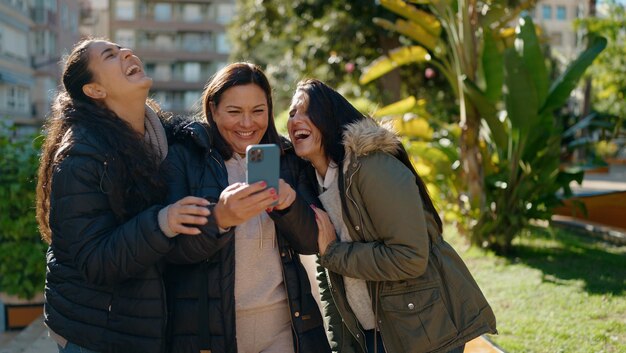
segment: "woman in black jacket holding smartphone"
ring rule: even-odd
[[[180,141],[173,145],[165,166],[170,179],[170,201],[188,194],[206,198],[211,201],[209,223],[202,227],[202,236],[177,239],[177,246],[167,257],[172,262],[167,275],[168,292],[171,303],[172,352],[253,353],[330,352],[318,307],[311,293],[307,275],[297,253],[308,254],[317,253],[317,227],[310,203],[312,191],[304,187],[301,163],[286,140],[279,137],[273,121],[271,90],[268,80],[258,67],[247,63],[235,63],[223,68],[210,79],[202,98],[205,123],[194,123],[181,127],[176,135]],[[268,188],[261,182],[246,185],[246,149],[250,144],[273,143],[282,147],[279,190]]]

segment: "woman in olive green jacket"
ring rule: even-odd
[[[484,333],[496,333],[495,315],[459,255],[442,238],[442,225],[424,184],[413,168],[406,152],[396,135],[360,113],[338,93],[320,81],[307,80],[299,83],[291,105],[288,129],[297,154],[310,162],[319,188],[319,198],[326,212],[316,209],[319,228],[320,263],[325,269],[318,276],[325,312],[330,321],[329,336],[334,350],[341,352],[378,352],[395,353],[418,352],[461,352],[466,342]]]

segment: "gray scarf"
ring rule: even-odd
[[[159,118],[155,112],[150,107],[146,106],[145,123],[145,133],[144,138],[145,142],[151,146],[153,150],[157,153],[161,162],[166,158],[168,151],[168,147],[166,135],[165,131],[161,122]]]

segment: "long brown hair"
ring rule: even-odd
[[[226,161],[231,158],[233,153],[233,149],[223,138],[216,127],[215,122],[210,107],[210,102],[217,106],[220,102],[222,94],[231,87],[250,84],[255,84],[263,90],[266,96],[268,108],[268,127],[260,142],[263,143],[272,143],[281,146],[281,141],[274,122],[272,97],[271,86],[264,72],[257,66],[253,64],[244,62],[233,63],[221,69],[210,78],[204,90],[202,97],[202,110],[207,123],[211,128],[213,143],[215,147]]]
[[[163,193],[154,191],[161,190],[165,184],[160,172],[158,174],[159,161],[155,153],[145,146],[141,137],[131,126],[110,109],[87,96],[83,91],[83,86],[93,81],[94,77],[93,73],[89,68],[89,49],[91,44],[102,39],[89,38],[78,42],[66,59],[62,76],[63,88],[57,95],[51,109],[51,113],[44,126],[45,138],[41,153],[36,194],[36,215],[42,237],[49,244],[52,240],[50,225],[50,197],[53,172],[66,155],[68,142],[74,127],[80,127],[90,132],[94,139],[107,148],[106,154],[112,162],[109,175],[118,183],[125,183],[125,187],[115,187],[110,190],[109,199],[116,204],[111,208],[120,222],[154,203],[162,201]]]

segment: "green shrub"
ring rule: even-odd
[[[46,244],[41,240],[37,227],[35,212],[35,201],[36,179],[38,164],[38,156],[40,140],[34,134],[22,133],[15,128],[0,121],[0,180],[0,291],[20,297],[29,299],[43,291],[45,274],[45,254]]]

